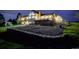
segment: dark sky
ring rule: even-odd
[[[79,11],[77,10],[38,10],[44,14],[50,13],[54,13],[58,14],[63,17],[64,20],[69,21],[79,21],[79,18],[75,17],[75,14],[78,13],[79,15]],[[16,17],[19,12],[23,15],[27,15],[32,11],[30,10],[0,10],[0,13],[2,13],[7,21],[9,18],[15,19]]]

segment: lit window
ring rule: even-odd
[[[45,19],[45,16],[41,16],[41,19]]]
[[[26,20],[24,19],[26,18],[21,18],[22,21]]]
[[[48,17],[48,15],[46,15],[45,18],[46,20]]]
[[[35,17],[36,16],[32,16],[33,20]]]
[[[35,19],[38,20],[40,18],[36,16],[35,15]]]
[[[21,24],[25,24],[25,22],[21,22]]]
[[[29,17],[26,17],[26,19],[29,19]]]
[[[53,17],[51,16],[53,15],[49,15],[49,18]]]

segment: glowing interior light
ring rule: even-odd
[[[26,20],[24,19],[26,18],[21,18],[22,21]]]
[[[26,22],[22,22],[20,23],[24,25],[25,23]]]
[[[45,19],[45,16],[41,16],[41,19]]]
[[[27,21],[26,20],[25,24],[29,25],[29,22]]]
[[[33,20],[35,17],[36,16],[32,16]]]
[[[47,19],[49,17],[47,15],[43,18]]]
[[[35,16],[35,20],[39,20],[39,17],[37,16]]]
[[[49,15],[49,18],[53,17],[51,16],[53,15]]]

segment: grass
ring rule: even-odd
[[[4,48],[7,49],[5,48],[13,49],[20,48],[24,48],[24,46],[20,44],[11,42],[6,41],[2,39],[0,39],[0,48]]]
[[[5,27],[0,27],[0,32],[6,32],[7,30],[7,28]]]
[[[66,35],[70,35],[79,36],[79,22],[70,22],[70,26],[66,26],[64,30],[64,34]]]
[[[18,25],[13,25],[11,26],[7,26],[3,27],[5,26],[1,27],[0,28],[0,32],[6,32],[7,30],[7,28],[12,27],[16,27]]]

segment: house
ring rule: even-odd
[[[49,26],[51,23],[51,25],[55,24],[59,24],[63,22],[63,21],[62,17],[53,13],[46,14],[42,14],[41,12],[33,10],[33,11],[29,13],[29,15],[24,16],[20,15],[17,20],[19,23],[24,25],[25,24],[27,25],[32,24],[43,25],[47,24],[46,25],[48,24]]]

